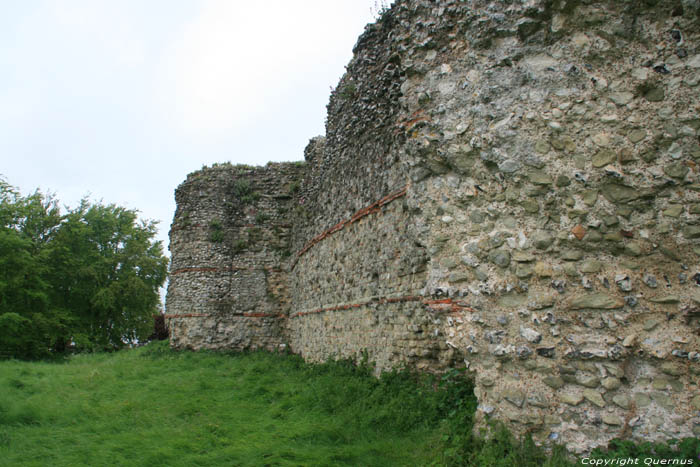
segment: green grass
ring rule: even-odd
[[[142,348],[110,354],[77,355],[61,363],[0,361],[0,466],[218,466],[222,465],[251,466],[387,466],[454,465],[493,466],[557,466],[571,465],[560,449],[548,455],[528,441],[515,441],[506,430],[497,428],[489,441],[472,435],[472,419],[476,404],[471,384],[457,369],[439,378],[402,372],[385,374],[380,380],[373,377],[369,368],[343,362],[309,365],[296,356],[262,353],[241,354],[174,352],[167,348],[167,343],[154,343]]]

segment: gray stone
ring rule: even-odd
[[[606,406],[606,403],[601,394],[601,393],[594,389],[585,389],[583,392],[583,397],[590,402],[595,405],[601,408]]]
[[[602,419],[603,423],[614,426],[621,426],[623,423],[622,419],[618,416],[613,414],[609,414],[605,413],[607,414],[603,414]]]
[[[627,409],[630,407],[631,402],[630,397],[624,394],[616,394],[612,399],[613,403],[617,405],[622,408]]]
[[[470,279],[470,275],[466,272],[460,271],[456,272],[454,272],[449,275],[448,280],[451,283],[458,283],[466,281]]]
[[[614,151],[608,149],[604,149],[595,154],[592,159],[592,163],[594,167],[599,168],[606,166],[616,161],[617,157]]]
[[[518,171],[522,168],[522,164],[518,161],[513,159],[506,159],[498,164],[499,170],[505,173],[514,173]]]
[[[676,295],[662,295],[664,296],[659,296],[651,298],[649,298],[649,301],[660,304],[675,304],[680,302],[680,298]]]
[[[663,169],[665,174],[673,178],[683,179],[687,175],[690,170],[688,166],[681,162],[676,162],[674,163],[666,164]]]
[[[582,374],[576,377],[576,381],[579,385],[590,388],[597,388],[600,384],[600,379],[595,376],[587,374]]]
[[[691,406],[696,410],[700,410],[700,394],[698,395],[693,396],[690,402]]]
[[[557,376],[548,376],[544,378],[543,379],[543,383],[548,386],[554,389],[559,389],[564,386],[564,382],[562,378]]]
[[[623,92],[614,92],[609,95],[610,100],[619,106],[624,106],[631,102],[634,97],[634,94],[630,92],[625,91]]]
[[[568,304],[568,308],[576,310],[579,309],[614,309],[623,307],[625,303],[623,299],[603,293],[589,293],[591,294],[582,295],[572,298]]]
[[[533,273],[534,267],[533,265],[526,263],[518,263],[516,267],[515,274],[517,278],[524,279],[531,277]]]
[[[658,102],[663,101],[665,97],[664,89],[658,86],[655,86],[645,92],[644,97],[647,101],[652,102]]]
[[[609,183],[601,186],[601,191],[604,197],[609,201],[613,203],[628,203],[636,200],[644,196],[646,194],[637,188],[636,188],[618,184]]]
[[[510,263],[510,255],[508,251],[502,250],[494,250],[489,253],[489,260],[493,263],[502,268],[506,268]]]
[[[584,396],[578,393],[560,393],[558,396],[561,401],[569,405],[576,406],[580,404],[584,400]]]
[[[641,129],[635,129],[637,130],[633,130],[628,133],[628,138],[631,142],[635,144],[643,140],[646,136],[646,131],[645,131]]]
[[[660,366],[660,370],[664,373],[673,376],[679,376],[684,373],[683,368],[679,365],[675,363],[669,362],[665,362]]]
[[[700,238],[700,226],[687,226],[683,228],[682,232],[684,236],[685,237],[689,239],[695,239]]]
[[[664,408],[668,410],[672,410],[674,406],[672,398],[668,394],[661,392],[655,391],[650,393],[652,400]]]
[[[656,288],[658,285],[658,283],[655,276],[651,274],[645,274],[643,277],[643,281],[648,287],[652,288]]]
[[[554,241],[554,237],[549,233],[545,231],[538,231],[533,234],[532,239],[533,245],[538,249],[544,250],[551,246]]]
[[[524,403],[525,399],[525,395],[522,391],[515,389],[508,389],[502,393],[502,397],[509,402],[518,407],[522,407]]]
[[[538,185],[552,185],[552,177],[547,174],[543,172],[539,171],[532,171],[529,175],[529,179],[533,184]]]
[[[596,273],[601,271],[602,267],[602,262],[595,260],[586,260],[581,264],[580,268],[581,272],[586,273]]]
[[[577,261],[583,258],[583,252],[579,250],[578,250],[566,249],[568,250],[563,250],[561,253],[561,259],[565,261]]]
[[[601,383],[604,388],[608,390],[614,390],[618,389],[621,385],[621,381],[617,378],[613,377],[608,377],[603,379]]]
[[[638,392],[633,394],[634,401],[637,407],[646,407],[650,405],[651,403],[651,399],[647,394]]]
[[[478,266],[480,267],[475,268],[474,273],[476,277],[479,281],[486,281],[488,278],[488,271],[482,266]]]
[[[533,329],[521,326],[519,331],[521,336],[531,343],[539,343],[542,337],[541,334],[534,330]]]
[[[548,401],[541,393],[535,392],[530,392],[527,397],[527,404],[536,407],[545,408],[550,405]]]

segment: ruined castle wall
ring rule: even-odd
[[[396,52],[389,46],[392,23],[369,25],[355,47],[355,55],[329,102],[326,136],[312,141],[305,154],[309,169],[302,185],[300,215],[292,233],[295,252],[289,275],[293,306],[288,325],[289,347],[306,358],[317,361],[329,358],[359,358],[364,351],[380,370],[404,364],[435,368],[445,363],[444,344],[435,339],[437,323],[421,301],[421,295],[426,283],[427,252],[414,223],[414,214],[406,203],[408,167],[401,162],[399,153],[404,139],[403,133],[396,130],[402,72],[396,61]]]
[[[436,371],[448,365],[467,365],[475,377],[479,420],[494,418],[506,422],[516,434],[529,433],[540,443],[560,442],[580,453],[619,437],[654,439],[700,435],[700,182],[698,177],[700,153],[700,6],[696,1],[442,1],[400,0],[360,37],[347,72],[330,98],[326,137],[314,139],[307,148],[305,168],[256,169],[246,175],[267,180],[265,189],[277,194],[289,178],[300,181],[295,196],[269,201],[286,207],[288,258],[268,248],[236,252],[206,242],[204,230],[178,230],[188,202],[203,224],[220,215],[231,219],[225,230],[237,239],[253,214],[221,211],[218,201],[230,180],[205,171],[180,187],[172,247],[174,272],[168,296],[168,313],[180,314],[172,337],[175,345],[219,347],[273,346],[283,342],[309,360],[366,355],[382,369],[405,364]],[[260,318],[242,315],[214,328],[219,297],[235,297],[227,310],[277,314]],[[224,264],[249,263],[250,280],[234,284]],[[276,269],[280,301],[262,295],[271,282],[266,268]],[[179,272],[187,268],[213,267],[219,270]],[[207,314],[207,318],[184,318],[184,313]]]
[[[291,230],[295,195],[298,191],[304,164],[272,164],[267,167],[251,168],[224,164],[192,173],[176,192],[177,209],[170,234],[172,258],[167,300],[167,316],[170,320],[171,342],[174,347],[247,349],[252,348],[278,349],[284,343],[283,330],[290,305],[286,271],[283,264],[291,255]]]
[[[453,37],[448,46],[441,48],[406,46],[415,68],[401,85],[403,115],[424,117],[406,132],[405,160],[412,168],[409,192],[429,227],[427,295],[448,297],[443,306],[451,311],[439,336],[462,353],[476,379],[480,418],[500,418],[517,432],[531,432],[537,441],[561,441],[574,451],[584,451],[618,436],[651,439],[700,435],[700,343],[697,316],[699,259],[698,174],[700,115],[700,43],[697,8],[690,2],[529,2],[439,2],[426,16],[430,36]],[[443,14],[452,8],[470,25],[465,35],[455,22],[441,29]]]

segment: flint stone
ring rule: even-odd
[[[581,385],[585,387],[592,388],[598,387],[600,384],[600,379],[594,376],[585,374],[577,377],[576,380],[577,384]]]
[[[583,400],[584,398],[585,397],[580,394],[562,393],[563,394],[559,394],[559,399],[563,402],[569,405],[575,406],[579,405]]]
[[[583,391],[583,397],[587,400],[600,408],[605,407],[606,403],[602,396],[600,392],[599,392],[594,389],[587,389]]]
[[[654,303],[663,304],[675,304],[680,302],[680,300],[678,296],[674,295],[668,295],[664,296],[652,298],[648,300]]]
[[[540,333],[532,329],[521,326],[520,329],[520,335],[527,340],[532,343],[539,343],[542,337]]]
[[[625,303],[623,299],[602,293],[592,293],[572,298],[569,302],[568,308],[575,310],[591,308],[589,309],[611,309],[622,308]]]
[[[617,378],[613,377],[607,377],[602,380],[602,385],[605,389],[610,390],[614,390],[618,389],[621,385],[621,381]]]
[[[509,389],[501,393],[504,399],[518,407],[522,407],[525,400],[525,395],[522,391],[515,389]]]
[[[615,404],[622,408],[627,409],[630,407],[631,400],[630,400],[629,396],[622,394],[617,394],[612,399]]]
[[[554,239],[552,235],[547,232],[541,231],[537,231],[532,237],[533,245],[537,248],[543,250],[547,248],[553,243]]]
[[[623,424],[622,420],[619,416],[611,414],[604,414],[602,417],[603,424],[604,423],[608,425],[619,426]]]
[[[543,383],[548,386],[554,389],[559,389],[564,386],[564,382],[562,378],[558,376],[548,376],[543,379]]]

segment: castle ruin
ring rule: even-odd
[[[401,366],[431,371],[467,366],[475,378],[479,420],[494,418],[542,443],[561,442],[574,452],[585,452],[616,437],[651,440],[700,435],[700,3],[696,0],[400,0],[358,39],[351,63],[329,100],[326,136],[310,140],[303,163],[280,163],[256,168],[222,165],[192,173],[176,191],[177,209],[170,233],[172,260],[166,312],[174,347],[200,349],[288,349],[311,361],[366,356],[381,370]]]

